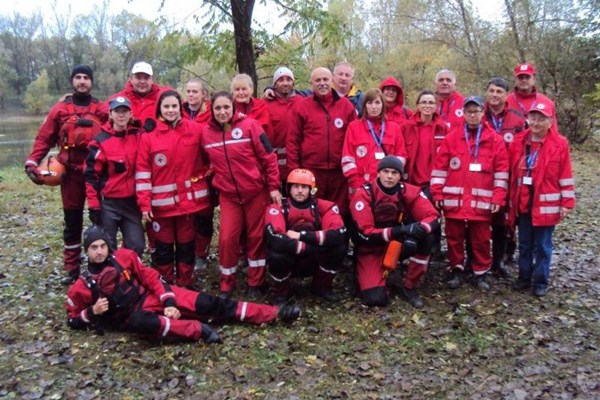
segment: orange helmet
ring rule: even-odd
[[[306,169],[298,169],[291,170],[287,178],[287,184],[301,184],[310,186],[312,188],[316,188],[316,182],[314,174],[310,171]]]
[[[56,186],[60,185],[64,176],[66,172],[65,166],[61,163],[53,156],[49,156],[44,160],[41,163],[38,167],[39,172],[42,176],[41,178],[45,185],[52,186]]]

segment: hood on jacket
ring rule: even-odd
[[[404,106],[404,92],[398,80],[391,76],[389,76],[383,80],[379,86],[379,88],[382,92],[384,87],[390,86],[394,87],[398,89],[398,95],[396,100],[396,104],[400,106]]]

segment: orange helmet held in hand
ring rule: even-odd
[[[38,167],[39,172],[42,176],[41,178],[45,185],[52,186],[56,186],[60,185],[64,176],[66,172],[66,167],[61,163],[54,156],[50,156],[43,160]]]

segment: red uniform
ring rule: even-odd
[[[142,96],[135,92],[132,83],[128,81],[122,91],[112,95],[107,101],[108,102],[113,99],[120,96],[125,97],[130,101],[133,117],[139,120],[143,123],[147,118],[155,119],[156,117],[157,104],[159,95],[164,88],[161,88],[158,84],[153,83],[149,92]]]
[[[106,263],[101,265],[90,265],[91,276],[99,293],[94,292],[85,276],[81,276],[69,289],[66,305],[69,326],[76,329],[85,329],[91,324],[105,323],[119,329],[152,336],[158,339],[167,337],[198,341],[202,336],[202,326],[199,320],[211,317],[224,320],[235,320],[258,324],[272,322],[277,318],[279,309],[273,306],[224,300],[175,286],[171,287],[159,278],[158,274],[154,269],[144,266],[134,252],[126,249],[120,249],[110,256]],[[92,308],[100,294],[109,300],[109,310],[100,318],[92,313]],[[165,307],[177,307],[182,317],[177,320],[163,316]]]
[[[475,274],[482,275],[490,269],[491,260],[490,251],[490,227],[492,215],[491,210],[493,205],[504,206],[508,187],[508,158],[502,138],[485,124],[480,124],[479,129],[465,131],[466,124],[461,128],[455,128],[447,135],[438,152],[431,178],[431,192],[434,201],[441,201],[446,219],[446,234],[449,251],[450,268],[464,269],[464,243],[466,228],[468,223],[473,253],[473,270]]]
[[[355,109],[349,100],[340,96],[333,90],[332,93],[324,98],[314,94],[304,99],[297,104],[293,112],[293,125],[288,133],[286,149],[288,158],[288,169],[304,168],[308,169],[314,173],[318,189],[317,196],[338,204],[342,215],[346,215],[348,211],[348,193],[346,180],[341,169],[342,148],[347,127],[356,117]]]
[[[114,132],[110,121],[102,127],[102,132],[90,142],[85,174],[86,180],[86,192],[89,208],[102,210],[102,225],[108,233],[112,248],[116,248],[116,238],[118,226],[122,230],[125,247],[135,250],[140,255],[144,250],[144,232],[141,223],[141,213],[136,203],[135,180],[135,168],[140,137],[143,131],[137,126],[128,125],[126,131]]]
[[[406,161],[406,153],[404,141],[400,130],[400,126],[393,122],[388,121],[387,114],[385,120],[368,118],[353,121],[349,124],[344,141],[341,164],[344,175],[348,180],[351,191],[355,191],[364,184],[374,179],[377,175],[377,165],[382,158],[389,155],[398,157],[404,165]]]
[[[509,221],[513,225],[518,215],[530,212],[533,226],[552,226],[560,223],[560,207],[571,209],[575,207],[574,182],[571,163],[568,142],[564,137],[552,129],[541,142],[532,142],[529,130],[517,135],[509,147],[509,153],[511,173]],[[524,179],[528,175],[531,179],[532,185],[524,184]],[[530,157],[530,169],[527,161]]]
[[[189,120],[181,119],[174,128],[159,119],[154,130],[142,135],[138,152],[136,171],[136,190],[138,204],[142,212],[152,212],[153,216],[152,227],[155,238],[156,254],[154,259],[157,268],[168,282],[173,280],[173,264],[175,259],[177,267],[177,282],[181,287],[193,284],[194,246],[194,214],[207,209],[211,203],[205,174],[206,170],[200,151],[200,125]],[[176,243],[176,254],[172,247]]]
[[[506,107],[510,109],[514,109],[522,113],[526,117],[530,109],[540,102],[551,106],[551,115],[556,115],[556,108],[553,101],[543,94],[538,92],[536,87],[534,86],[531,93],[525,93],[518,91],[516,87],[507,97],[506,102]],[[552,126],[554,130],[558,131],[557,124],[557,119],[553,117],[553,122]]]
[[[318,293],[323,293],[331,289],[333,280],[346,254],[346,249],[344,239],[345,227],[337,206],[330,201],[311,198],[307,201],[299,203],[291,199],[284,199],[282,206],[273,204],[268,207],[265,214],[266,232],[269,248],[268,262],[270,275],[274,281],[273,293],[277,296],[288,297],[291,277],[299,277],[312,276],[312,289]],[[289,230],[301,232],[300,239],[291,239],[285,234]]]
[[[294,91],[288,98],[282,98],[276,95],[271,99],[266,99],[266,105],[270,116],[273,129],[272,134],[268,137],[278,158],[280,178],[284,181],[288,174],[286,148],[286,142],[287,132],[291,129],[292,121],[292,108],[304,98]]]
[[[378,180],[374,180],[372,184],[361,186],[351,202],[350,209],[358,230],[357,274],[360,291],[367,304],[371,306],[387,306],[388,296],[386,285],[386,276],[382,264],[387,244],[391,239],[402,240],[395,233],[398,226],[400,213],[405,214],[405,220],[420,222],[425,228],[428,234],[439,227],[439,213],[418,187],[407,184],[401,184],[392,189],[382,189]],[[417,246],[416,253],[410,257],[410,261],[404,281],[404,286],[409,289],[416,288],[426,271],[432,244],[430,234]]]
[[[265,101],[262,99],[254,98],[250,98],[250,102],[246,103],[235,102],[235,111],[243,114],[247,117],[256,120],[262,127],[268,138],[273,137],[273,128],[270,115]]]
[[[446,122],[441,119],[437,113],[433,115],[432,121],[428,123],[424,123],[421,119],[420,112],[417,112],[407,121],[401,126],[401,130],[407,154],[407,160],[405,164],[405,173],[407,182],[422,188],[429,186],[431,175],[435,161],[436,155],[445,137],[448,130]]]
[[[446,121],[448,128],[452,129],[456,127],[462,127],[464,123],[463,106],[464,96],[457,91],[454,91],[449,98],[445,99],[439,98],[437,112],[444,121]]]
[[[396,99],[396,103],[389,107],[386,103],[386,109],[385,114],[387,122],[388,121],[394,122],[400,125],[405,121],[407,121],[413,115],[413,111],[405,105],[404,93],[403,89],[400,84],[395,78],[390,76],[384,79],[381,83],[379,87],[380,90],[383,91],[384,87],[393,87],[398,90],[398,94]]]
[[[83,172],[88,151],[87,146],[89,142],[100,130],[101,126],[108,118],[108,106],[89,95],[82,97],[73,95],[67,97],[53,106],[41,126],[34,142],[32,150],[25,163],[25,167],[32,165],[37,167],[42,160],[54,146],[59,146],[58,160],[67,167],[67,172],[61,184],[61,195],[63,207],[65,227],[63,232],[64,248],[63,253],[65,270],[70,273],[76,273],[80,269],[81,238],[83,223],[83,211],[85,203],[85,182]]]
[[[209,123],[212,115],[211,110],[211,104],[209,100],[204,100],[204,111],[200,112],[199,110],[195,112],[191,110],[188,103],[184,101],[182,110],[184,119],[189,119],[197,123],[205,125]]]
[[[219,259],[221,274],[221,292],[231,292],[235,286],[235,276],[239,255],[239,243],[242,230],[245,229],[248,249],[248,286],[253,287],[261,287],[265,280],[266,249],[263,238],[264,212],[269,200],[269,192],[279,189],[279,175],[276,156],[262,127],[253,119],[236,114],[231,125],[225,129],[213,121],[203,131],[201,139],[201,147],[208,156],[214,175],[212,184],[220,192],[219,197],[221,215],[219,241]]]

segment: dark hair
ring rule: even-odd
[[[437,96],[434,91],[426,89],[427,90],[422,90],[418,95],[416,99],[416,104],[418,105],[422,97],[426,95],[430,95],[434,97],[436,100],[437,102]]]
[[[486,91],[489,87],[491,85],[497,86],[502,88],[506,91],[508,92],[509,90],[509,84],[507,80],[501,77],[495,77],[491,79],[487,82]]]
[[[170,89],[172,90],[167,90],[160,94],[157,103],[156,115],[156,119],[158,119],[162,117],[161,110],[161,105],[165,98],[170,97],[174,97],[178,100],[180,113],[180,117],[182,115],[182,111],[183,109],[182,104],[182,100],[180,95],[177,91]]]
[[[220,125],[219,124],[215,117],[213,107],[216,100],[221,97],[224,97],[231,101],[233,110],[233,114],[231,115],[235,115],[235,102],[231,93],[226,91],[220,91],[215,93],[214,93],[211,98],[211,118],[214,123],[218,125]]]
[[[362,105],[362,119],[366,119],[368,117],[366,109],[366,103],[372,101],[378,98],[382,101],[382,109],[379,116],[383,121],[385,118],[385,103],[383,95],[381,90],[376,88],[368,90],[365,94],[364,99]]]

